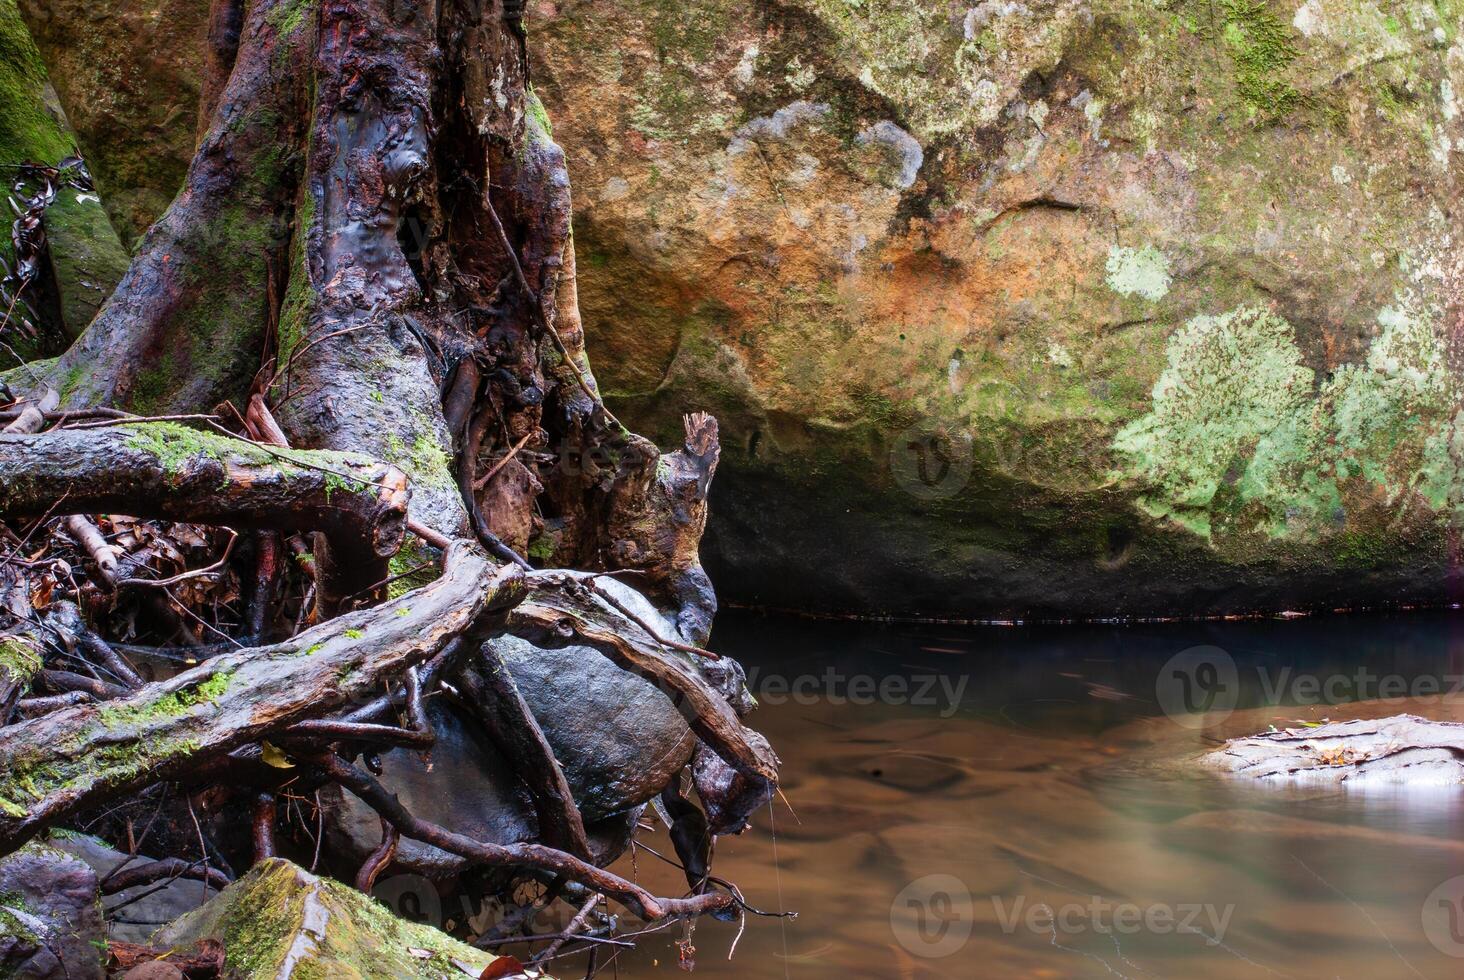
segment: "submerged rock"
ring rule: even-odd
[[[89,866],[77,858],[45,844],[33,842],[0,862],[0,976],[17,980],[102,980],[102,951],[105,935],[98,895],[98,878]]]
[[[1464,782],[1464,723],[1432,721],[1415,715],[1399,715],[1385,718],[1334,722],[1307,728],[1289,728],[1231,740],[1222,748],[1203,757],[1202,763],[1207,768],[1240,776],[1312,784],[1320,783],[1434,785],[1457,785]]]
[[[315,876],[283,859],[271,859],[261,863],[203,907],[157,933],[155,944],[166,947],[187,947],[205,938],[224,943],[227,967],[243,980],[274,980],[291,977],[361,978],[365,980],[456,980],[479,976],[496,958],[429,927],[397,918],[376,902],[342,883]]]

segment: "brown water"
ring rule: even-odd
[[[719,977],[1446,977],[1464,973],[1463,928],[1449,932],[1449,899],[1464,899],[1464,879],[1434,890],[1464,870],[1464,786],[1375,791],[1247,786],[1194,772],[1189,760],[1227,736],[1310,720],[1408,712],[1464,721],[1464,695],[1376,701],[1377,694],[1433,693],[1430,680],[1464,673],[1464,616],[1455,613],[1227,624],[1045,629],[884,627],[724,617],[714,645],[744,660],[765,703],[753,718],[784,758],[786,802],[762,813],[746,836],[718,841],[715,871],[739,883],[753,906],[798,911],[797,920],[750,919],[729,963],[737,925],[704,921],[695,933],[697,974]],[[1209,729],[1190,728],[1163,714],[1156,682],[1172,655],[1201,643],[1221,647],[1234,659],[1240,709]],[[675,930],[649,938],[614,962],[620,976],[676,975]],[[685,888],[678,873],[641,851],[633,871],[665,894]],[[890,677],[906,678],[905,696],[887,680],[884,702],[909,701],[931,677],[925,703],[838,703]],[[806,678],[797,699],[782,699],[779,678]],[[1331,703],[1315,704],[1308,676],[1330,686]],[[560,963],[561,976],[581,975],[581,956]]]

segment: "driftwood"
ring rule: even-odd
[[[1290,728],[1231,740],[1201,760],[1206,768],[1239,776],[1306,783],[1349,783],[1457,784],[1464,781],[1464,723],[1433,721],[1413,715],[1400,715],[1387,718],[1333,722],[1310,728]]]

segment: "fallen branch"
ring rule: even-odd
[[[0,854],[11,852],[40,830],[84,808],[177,773],[189,765],[262,738],[307,719],[327,714],[379,689],[383,680],[437,654],[454,638],[485,626],[483,620],[522,596],[517,569],[494,569],[480,551],[464,543],[451,547],[441,579],[373,610],[347,614],[279,644],[223,654],[176,676],[104,704],[70,707],[10,727],[0,745]]]
[[[33,435],[0,435],[0,516],[35,516],[60,503],[62,513],[109,513],[233,527],[322,531],[341,546],[383,557],[396,553],[402,539],[409,493],[406,475],[391,465],[348,454],[274,450],[169,423],[145,423],[100,430],[62,430]]]
[[[328,777],[348,790],[409,839],[427,843],[486,867],[515,867],[547,872],[581,884],[623,904],[642,919],[653,921],[669,917],[690,917],[731,907],[735,900],[727,893],[715,892],[684,899],[658,898],[636,885],[560,850],[533,844],[500,845],[479,841],[415,817],[368,773],[328,752],[311,759]]]

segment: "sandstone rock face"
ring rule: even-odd
[[[129,260],[97,196],[64,186],[58,192],[43,216],[51,266],[47,282],[23,296],[46,319],[55,318],[49,337],[43,324],[40,337],[30,339],[10,328],[0,330],[0,338],[29,355],[55,353],[85,328],[125,272]],[[0,0],[0,172],[13,200],[25,198],[14,190],[17,165],[31,163],[55,166],[75,151],[77,140],[48,77],[42,57],[21,18],[15,0]],[[6,207],[0,252],[9,266],[15,260],[9,226],[16,216]],[[3,367],[15,366],[8,353],[3,356]],[[27,193],[40,188],[28,185]],[[51,283],[56,295],[48,295]]]
[[[679,440],[681,413],[702,408],[720,416],[725,453],[712,501],[705,562],[725,598],[808,609],[993,616],[1198,612],[1446,598],[1459,583],[1449,555],[1464,496],[1464,423],[1459,413],[1457,198],[1464,132],[1461,3],[1356,5],[1337,0],[1220,0],[1212,9],[1106,0],[755,0],[539,1],[528,5],[537,84],[568,155],[575,192],[580,301],[598,377],[624,421],[667,445]],[[124,0],[26,0],[25,7],[104,189],[167,201],[191,147],[206,23],[202,4]]]
[[[194,148],[210,3],[192,0],[4,0],[20,10],[46,62],[53,83],[75,129],[114,224],[130,243],[164,210],[181,187]]]
[[[542,3],[530,6],[537,84],[571,163],[581,302],[598,376],[624,420],[664,443],[691,408],[720,416],[725,453],[713,496],[706,562],[724,597],[789,607],[998,616],[1192,612],[1448,596],[1452,533],[1464,503],[1460,360],[1449,330],[1459,317],[1458,170],[1464,159],[1461,5],[1225,0],[1210,8],[1103,0],[672,2]]]

